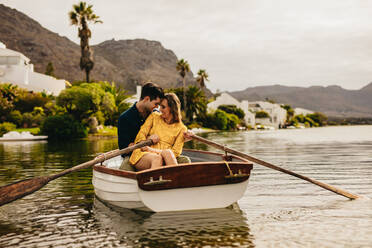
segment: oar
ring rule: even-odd
[[[201,142],[212,146],[223,150],[227,152],[241,157],[253,162],[269,168],[285,173],[296,177],[302,179],[319,186],[325,189],[353,200],[362,197],[357,195],[350,193],[346,191],[327,184],[304,176],[288,170],[282,168],[272,164],[253,157],[246,154],[211,141],[203,138],[196,135],[191,135],[192,138]]]
[[[98,163],[100,163],[106,160],[120,155],[129,153],[134,150],[142,147],[152,145],[152,140],[149,140],[144,141],[140,142],[135,145],[126,148],[121,150],[116,150],[105,153],[98,156],[94,159],[73,167],[65,170],[53,175],[45,176],[34,178],[24,180],[16,182],[12,184],[0,187],[0,206],[6,204],[30,194],[38,190],[47,184],[48,182],[72,172],[87,168]]]

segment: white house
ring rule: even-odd
[[[313,114],[315,112],[307,109],[301,108],[295,108],[294,111],[294,115],[301,115],[301,114],[305,116],[309,114]]]
[[[279,127],[284,125],[286,121],[287,111],[284,109],[278,104],[262,101],[258,101],[254,102],[249,103],[249,109],[255,113],[259,111],[264,111],[268,113],[270,117],[268,118],[259,118],[261,119],[256,118],[256,124],[271,126],[275,128],[279,128]]]
[[[240,108],[244,111],[245,115],[244,120],[245,118],[246,125],[249,125],[253,127],[255,126],[255,115],[251,112],[249,110],[249,105],[247,100],[244,100],[241,102],[236,99],[224,91],[220,96],[217,97],[215,101],[211,102],[207,105],[209,111],[214,111],[221,105],[235,105],[239,108]]]
[[[136,94],[132,95],[131,97],[126,100],[126,102],[133,104],[136,102],[137,102],[141,99],[140,98],[142,87],[141,85],[137,85],[136,88]]]
[[[5,83],[11,83],[17,85],[22,88],[25,88],[31,91],[41,92],[44,91],[50,94],[57,95],[65,88],[66,80],[58,80],[53,77],[45,75],[40,73],[34,72],[33,64],[30,63],[30,59],[23,55],[23,54],[13,50],[7,49],[5,45],[0,42],[0,82]]]

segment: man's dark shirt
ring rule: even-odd
[[[120,116],[118,120],[118,141],[119,149],[127,148],[129,144],[135,141],[135,139],[139,131],[145,120],[140,114],[137,108],[136,107],[136,102],[133,106],[123,113]],[[123,157],[127,155],[122,155]]]

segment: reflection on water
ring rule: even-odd
[[[237,204],[229,208],[193,211],[158,213],[149,213],[124,209],[106,205],[95,197],[93,213],[102,227],[116,233],[120,241],[127,245],[142,247],[247,247],[253,247],[253,238],[251,234],[245,218]]]
[[[248,187],[243,198],[238,202],[239,208],[170,213],[152,214],[114,208],[96,200],[91,182],[92,169],[85,169],[62,177],[51,182],[40,190],[28,196],[0,208],[0,247],[254,247],[372,247],[372,200],[362,200],[352,201],[299,179],[258,165],[254,165]],[[372,198],[372,126],[361,126],[357,127],[336,127],[296,130],[233,132],[202,134],[207,138],[274,164],[343,189]],[[26,178],[55,173],[92,159],[99,153],[117,149],[117,139],[98,139],[54,143],[43,141],[0,143],[0,186]],[[216,150],[196,142],[189,142],[185,147],[208,150]]]

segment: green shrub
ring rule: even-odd
[[[0,136],[2,136],[6,133],[8,132],[16,129],[16,125],[12,123],[8,122],[3,122],[5,123],[1,123],[0,126]]]
[[[91,115],[91,117],[96,117],[99,125],[102,124],[102,126],[105,122],[105,118],[104,114],[100,111],[97,111],[97,112]]]
[[[87,137],[88,132],[86,128],[79,122],[75,120],[69,115],[58,115],[54,116],[50,116],[46,118],[41,127],[41,133],[48,135],[48,139],[54,139],[65,140],[81,138]]]
[[[323,126],[327,125],[327,123],[328,117],[322,113],[318,112],[314,112],[316,113],[306,115],[306,117],[307,117],[313,120],[315,124],[315,126]]]
[[[22,119],[22,126],[26,128],[32,127],[33,121],[33,114],[28,112],[24,113],[23,112]]]
[[[202,124],[203,127],[214,128],[216,128],[214,124],[214,113],[208,113],[204,115],[197,116],[196,120],[197,122]]]
[[[222,105],[218,106],[218,109],[225,111],[227,113],[236,115],[239,119],[242,119],[246,116],[245,115],[244,111],[240,108],[239,108],[235,105]]]
[[[17,127],[20,127],[22,125],[23,117],[22,119],[22,115],[19,110],[14,110],[10,112],[7,118],[7,120],[11,122],[16,124]]]
[[[258,118],[268,118],[271,116],[265,111],[258,111],[257,113],[256,111],[255,117]]]
[[[200,123],[194,122],[188,125],[188,129],[199,128],[203,127],[199,124]]]
[[[26,112],[31,112],[33,111],[35,107],[44,107],[47,103],[51,101],[51,99],[41,93],[35,93],[23,92],[23,93],[19,95],[19,96],[15,102],[15,105],[16,109],[23,113]]]
[[[215,111],[214,116],[214,125],[215,125],[217,129],[221,130],[225,130],[227,129],[228,119],[226,112],[223,111],[218,109],[218,110]]]
[[[227,126],[227,130],[233,130],[237,129],[237,125],[240,123],[240,119],[234,114],[227,114],[227,120],[228,118]]]
[[[14,108],[14,102],[17,97],[18,97],[20,90],[18,86],[6,83],[0,83],[0,121],[5,121],[7,116]]]

